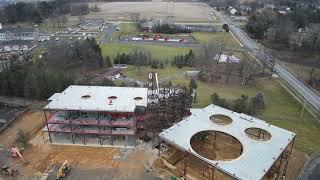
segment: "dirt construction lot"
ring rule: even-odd
[[[71,172],[67,175],[66,179],[71,180],[75,179],[78,180],[85,180],[89,179],[93,180],[114,179],[137,179],[135,180],[144,179],[158,179],[155,173],[147,172],[145,166],[152,163],[157,154],[157,150],[152,150],[150,145],[142,144],[137,147],[138,148],[132,149],[107,148],[95,147],[75,146],[59,145],[53,145],[46,143],[44,143],[40,132],[29,142],[29,146],[24,150],[23,155],[28,164],[26,165],[22,163],[21,159],[11,159],[10,166],[19,170],[19,176],[10,179],[30,179],[38,177],[38,179],[51,167],[56,163],[61,163],[67,160],[71,167]]]
[[[102,18],[108,21],[112,20],[117,21],[131,20],[130,16],[135,13],[139,13],[141,17],[159,19],[159,18],[164,19],[169,16],[171,21],[180,22],[212,22],[212,18],[210,14],[209,8],[206,4],[202,3],[194,2],[177,2],[169,4],[165,2],[111,2],[107,3],[90,3],[90,7],[96,5],[100,8],[100,12],[92,12],[84,17],[89,18]],[[78,16],[71,16],[70,19],[72,21],[78,21]]]
[[[37,132],[44,124],[44,116],[43,111],[37,110],[30,110],[25,112],[22,116],[13,122],[9,127],[4,130],[0,136],[0,145],[1,145],[7,148],[11,147],[12,143],[14,143],[18,129],[22,129],[29,133],[31,135]]]

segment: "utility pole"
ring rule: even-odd
[[[303,115],[305,108],[306,103],[306,99],[304,98],[303,108],[302,109],[300,117],[300,120],[302,120]]]

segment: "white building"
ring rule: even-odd
[[[101,31],[104,27],[105,23],[104,19],[85,19],[84,22],[81,23],[77,26],[81,29],[79,30],[88,31]]]
[[[231,15],[235,15],[237,13],[237,9],[233,8],[234,7],[229,7],[229,11]]]

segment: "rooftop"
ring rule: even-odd
[[[51,101],[44,109],[67,110],[73,110],[96,111],[107,111],[130,112],[134,112],[136,106],[147,106],[147,88],[120,87],[93,86],[77,86],[74,85],[70,86],[62,92],[53,94],[48,100]]]
[[[269,124],[262,120],[244,114],[240,114],[214,105],[209,105],[209,106],[201,110],[196,109],[191,111],[192,115],[161,133],[160,134],[160,138],[185,152],[188,152],[203,160],[209,164],[238,179],[262,179],[277,159],[294,138],[295,134],[286,130]],[[211,130],[221,132],[228,134],[239,140],[243,147],[243,152],[238,158],[231,160],[210,160],[196,153],[192,148],[190,144],[191,137],[197,133],[203,131],[209,131]],[[249,128],[258,128],[266,131],[272,135],[270,139],[265,141],[253,139],[247,136],[245,132]],[[232,118],[232,123],[225,125],[220,125],[211,121],[210,118],[213,115],[222,115]]]

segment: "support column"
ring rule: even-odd
[[[188,157],[186,153],[184,153],[184,161],[183,174],[183,179],[186,180],[187,178],[187,159]]]
[[[288,158],[283,171],[283,173],[284,171],[283,176],[286,176],[287,169],[291,156],[294,144],[295,138],[293,138],[292,142],[288,156]]]
[[[214,132],[214,151],[216,147],[216,132]]]
[[[73,121],[71,120],[71,116],[69,116],[69,121],[71,133],[72,143],[75,144],[74,136],[73,129]]]
[[[99,142],[102,147],[101,135],[101,131],[100,118],[100,114],[98,111],[98,132],[99,136],[98,134],[99,138]]]
[[[215,178],[215,167],[213,167],[212,172],[212,178],[210,179],[214,180]]]
[[[47,127],[49,139],[50,143],[52,143],[52,140],[49,127],[48,125],[48,121],[46,113],[46,111],[44,108],[43,112],[44,110],[45,122]]]

